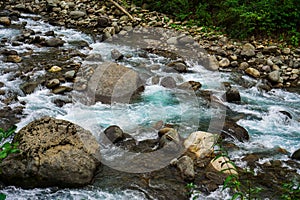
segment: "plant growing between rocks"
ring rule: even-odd
[[[14,134],[17,127],[15,126],[14,126],[5,131],[1,128],[0,129],[0,145],[1,143],[0,150],[0,164],[9,154],[18,153],[20,152],[18,148],[17,149],[18,143],[13,143],[6,141],[8,138]],[[2,200],[6,199],[6,195],[1,193],[0,194],[0,200]],[[1,174],[1,170],[0,168],[0,172]]]

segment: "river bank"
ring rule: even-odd
[[[44,114],[57,115],[68,115],[68,107],[63,107],[70,102],[69,93],[72,90],[76,88],[79,90],[84,90],[85,86],[85,82],[84,78],[93,72],[93,68],[89,68],[83,64],[86,61],[100,61],[107,58],[119,62],[124,62],[120,57],[125,57],[125,63],[130,61],[137,70],[143,70],[147,72],[142,75],[147,78],[152,77],[151,81],[147,86],[162,86],[168,89],[174,90],[187,87],[181,84],[183,84],[185,80],[194,81],[191,85],[196,90],[200,88],[202,83],[206,87],[210,84],[195,79],[197,74],[203,73],[212,79],[209,74],[214,72],[199,71],[199,73],[193,67],[189,67],[186,63],[172,63],[172,66],[176,66],[176,71],[171,71],[171,73],[175,72],[181,74],[170,77],[164,74],[160,74],[154,77],[155,73],[149,73],[148,71],[161,71],[164,73],[170,73],[169,68],[165,69],[161,64],[157,66],[146,63],[146,65],[138,65],[143,62],[133,62],[129,58],[137,56],[128,49],[123,50],[122,48],[118,49],[119,53],[115,51],[114,57],[111,53],[112,53],[114,49],[110,49],[106,46],[103,47],[98,44],[93,44],[96,40],[101,41],[105,38],[108,42],[113,34],[111,34],[119,28],[119,35],[125,34],[128,32],[135,26],[134,22],[130,22],[130,19],[125,20],[124,25],[118,25],[122,23],[118,17],[112,16],[102,16],[103,13],[101,13],[100,21],[98,21],[96,26],[89,22],[83,23],[86,19],[83,17],[90,17],[90,13],[82,16],[83,13],[77,12],[71,14],[70,9],[75,9],[75,10],[81,6],[86,6],[95,8],[96,10],[104,7],[102,5],[98,7],[94,4],[79,4],[87,2],[83,1],[79,1],[75,3],[68,1],[70,5],[67,6],[67,3],[51,1],[40,1],[38,5],[31,5],[32,11],[39,6],[41,10],[40,14],[44,16],[49,14],[54,16],[40,18],[39,16],[33,15],[27,15],[20,17],[20,13],[13,11],[5,11],[1,14],[10,17],[13,23],[6,27],[11,27],[18,32],[15,34],[16,38],[2,38],[2,46],[6,48],[6,50],[2,52],[2,58],[3,63],[11,65],[9,69],[5,69],[3,78],[5,78],[5,74],[14,73],[14,75],[8,79],[9,81],[3,81],[3,91],[5,94],[3,99],[5,106],[2,113],[6,113],[8,116],[6,121],[2,121],[4,126],[9,126],[9,123],[13,124],[18,122],[18,120],[14,121],[9,117],[14,116],[18,116],[14,113],[10,113],[10,111],[16,112],[17,109],[20,118],[22,118],[22,126],[28,124],[26,123]],[[255,85],[264,90],[268,91],[273,87],[289,86],[288,82],[294,75],[296,71],[294,68],[291,70],[284,67],[281,70],[281,65],[269,63],[268,67],[273,67],[279,70],[274,71],[292,72],[286,82],[282,82],[282,85],[277,85],[281,82],[274,82],[270,83],[266,82],[270,77],[261,82],[255,80],[264,77],[264,76],[260,74],[264,72],[259,71],[259,77],[255,70],[249,67],[257,67],[254,63],[249,62],[253,58],[256,60],[257,55],[260,55],[257,49],[262,50],[265,48],[260,49],[255,46],[253,50],[253,45],[246,44],[242,47],[238,47],[234,46],[233,50],[242,51],[237,56],[237,60],[229,60],[230,65],[224,67],[222,63],[228,63],[228,61],[224,58],[231,59],[223,55],[224,51],[218,55],[213,55],[211,60],[213,60],[210,65],[206,66],[212,70],[223,71],[232,71],[232,73],[240,67],[232,67],[232,62],[237,61],[239,66],[239,59],[241,59],[250,65],[245,68],[245,71],[241,70],[236,77],[238,86],[241,91],[243,90],[242,97],[242,104],[235,104],[229,101],[227,104],[233,111],[233,116],[237,115],[236,111],[238,110],[247,109],[247,103],[250,109],[245,112],[243,117],[238,117],[238,119],[242,118],[244,121],[243,126],[254,129],[250,125],[249,121],[254,123],[265,122],[269,122],[265,118],[264,114],[249,113],[252,109],[259,112],[252,107],[251,106],[251,101],[255,101],[258,102],[260,97],[261,98],[268,95],[272,99],[271,93],[264,93],[255,92],[256,88]],[[247,153],[247,156],[243,155],[243,159],[249,163],[252,162],[253,166],[263,169],[263,172],[256,176],[255,183],[262,187],[267,191],[264,195],[269,196],[277,189],[281,189],[281,184],[286,180],[300,175],[293,169],[297,169],[298,163],[295,161],[288,159],[283,161],[281,160],[274,160],[263,162],[262,160],[267,157],[268,158],[274,156],[283,156],[287,158],[286,154],[290,154],[280,148],[269,148],[261,147],[260,151],[253,153]],[[261,110],[266,110],[265,112],[270,114],[265,117],[271,119],[270,121],[278,120],[279,125],[283,127],[288,127],[287,131],[283,128],[282,132],[287,133],[292,128],[296,129],[290,133],[294,133],[297,141],[297,127],[292,125],[297,123],[298,114],[297,106],[290,107],[295,109],[288,112],[282,108],[269,109],[269,107],[260,109]],[[49,21],[53,24],[59,23],[68,27],[77,28],[77,23],[81,22],[83,25],[79,29],[90,33],[93,28],[92,40],[88,37],[80,35],[81,38],[86,37],[83,39],[70,40],[71,36],[78,34],[76,31],[64,30],[52,27],[47,27],[47,24],[42,24],[48,28],[46,29],[40,30],[41,26],[39,23],[41,19],[43,20]],[[225,55],[232,47],[228,48],[228,44],[222,44],[226,46],[223,50],[220,40],[227,40],[222,36],[214,36],[207,37],[215,39],[200,40],[200,48],[206,43],[210,44],[206,49],[212,49],[216,46],[222,48],[215,51],[225,50]],[[200,183],[207,184],[204,188],[198,188],[202,191],[206,191],[209,187],[212,191],[218,188],[218,184],[214,183],[217,177],[213,177],[206,174],[206,175],[197,176],[195,182],[200,185]],[[169,106],[170,101],[176,105],[176,101],[172,101],[172,98],[168,96],[164,96],[164,93],[153,94],[157,95],[157,97],[148,96],[150,91],[146,89],[146,94],[145,101],[154,101],[155,107],[149,107],[157,112],[161,112],[165,109],[157,110],[154,108],[161,104],[154,100],[157,98],[161,101],[165,101],[165,105]],[[168,38],[170,45],[184,40],[184,44],[188,44],[192,41],[190,37],[187,36],[183,37],[179,34],[172,38]],[[10,91],[5,88],[10,84],[18,84],[19,78],[21,79],[22,84],[19,90],[15,91]],[[290,55],[294,64],[295,64],[297,70],[297,50],[291,50],[288,55],[287,53],[288,59]],[[288,93],[279,94],[282,90],[275,90],[275,101],[280,101],[280,98],[284,98]],[[121,118],[123,119],[114,121],[124,126],[134,122],[134,120],[129,122],[126,118]],[[36,99],[36,95],[39,91],[39,87],[44,87],[49,89],[50,93],[46,92],[44,97],[43,95],[44,90],[40,91],[41,95]],[[297,102],[296,96],[291,96],[291,99],[283,99],[283,102],[286,101],[290,104],[293,102]],[[278,46],[274,52],[265,53],[269,59],[271,56],[275,57],[278,52]],[[34,113],[36,104],[40,106],[37,110],[41,109],[40,114],[36,114],[28,118],[27,117]],[[20,9],[30,9],[29,5],[24,6],[17,4],[13,4]],[[111,119],[100,124],[105,127],[112,124]],[[101,48],[105,49],[105,48],[109,49],[108,52],[109,56],[100,52]],[[166,16],[162,16],[152,20],[152,23],[162,20]],[[14,51],[13,49],[18,47],[18,45],[23,46],[25,43],[26,48],[22,50],[19,49]],[[114,7],[107,5],[104,14],[111,12],[110,9]],[[253,72],[254,79],[247,77],[249,76],[241,77],[246,73],[251,74]],[[117,172],[112,172],[105,168],[106,176],[111,173],[116,176]],[[151,18],[155,15],[162,15],[155,13],[149,14],[146,10],[145,13]],[[240,126],[232,125],[227,125],[227,131],[232,129],[232,126],[236,128]],[[147,57],[147,54],[140,52],[138,58]],[[50,96],[54,94],[50,104],[45,96]],[[129,113],[130,115],[140,116],[142,112]],[[209,181],[205,183],[204,179],[200,178],[204,176],[209,177]],[[74,14],[82,17],[76,18],[69,22]],[[71,18],[67,18],[62,14],[66,12],[68,13]],[[26,28],[26,24],[21,21],[24,17],[30,20],[25,20],[28,28]],[[39,52],[42,48],[47,48],[47,52]],[[108,23],[109,25],[98,28],[103,23]],[[268,186],[271,182],[272,186],[272,190],[268,190]],[[242,146],[241,150],[246,147],[236,141],[234,142]],[[82,124],[89,122],[86,118],[85,121],[78,122]],[[78,79],[80,72],[84,72],[78,81]],[[109,26],[116,22],[117,20],[117,26]],[[203,167],[203,163],[200,162],[196,164]],[[170,195],[166,188],[166,197]],[[119,13],[121,17],[126,18],[122,13]],[[116,114],[121,117],[124,113],[120,113]],[[271,181],[268,177],[272,177],[275,181]],[[278,79],[278,73],[273,72]],[[252,97],[251,97],[254,93],[258,98]],[[95,116],[100,121],[101,121],[101,117]],[[170,61],[163,61],[164,64],[168,63]],[[171,109],[166,115],[170,113],[174,109]],[[260,120],[254,121],[255,117],[256,117]],[[160,171],[160,173],[168,173],[165,171]],[[102,187],[104,183],[98,182]],[[234,100],[241,101],[237,98],[233,98]],[[180,183],[182,188],[185,183]],[[147,24],[151,22],[139,22]],[[245,55],[241,53],[245,49]],[[280,70],[274,66],[280,66]],[[25,109],[26,113],[22,113],[23,109]],[[66,33],[63,34],[64,31],[71,31]],[[286,64],[286,60],[279,60],[284,62]],[[88,114],[83,112],[78,112],[82,114]],[[96,11],[97,20],[99,17]],[[272,76],[266,73],[263,75]],[[35,25],[36,21],[40,25]],[[229,54],[231,58],[234,54]],[[76,83],[76,87],[71,84]],[[78,111],[82,111],[79,106]],[[293,146],[293,150],[298,147]],[[246,172],[245,177],[249,176]],[[292,80],[291,85],[295,83]],[[92,48],[94,51],[89,52]],[[44,104],[42,107],[39,103]],[[262,183],[258,182],[263,179]],[[118,8],[113,12],[117,12]],[[29,102],[33,100],[37,102]],[[187,105],[191,103],[187,101]],[[45,110],[45,106],[49,106]],[[156,190],[153,194],[157,194]],[[189,115],[189,112],[184,113]],[[185,77],[183,79],[180,75]],[[209,96],[208,92],[205,94]],[[54,95],[61,95],[59,97]],[[268,127],[271,129],[275,127]],[[168,58],[171,57],[164,55]],[[293,165],[292,169],[289,168]],[[49,31],[48,29],[54,29]],[[105,29],[110,31],[104,31]],[[251,88],[255,88],[252,91]],[[267,171],[270,174],[266,174]],[[33,45],[31,46],[26,46],[27,45]],[[98,55],[103,56],[102,58]],[[5,115],[2,120],[6,117]],[[98,50],[101,54],[97,52]]]

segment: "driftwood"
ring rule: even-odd
[[[108,0],[112,3],[119,9],[128,16],[131,20],[135,22],[135,20],[132,16],[132,15],[128,13],[125,9],[116,2],[113,0]]]

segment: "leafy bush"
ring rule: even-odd
[[[6,131],[4,131],[1,127],[0,130],[0,162],[1,164],[2,160],[6,158],[9,154],[16,153],[20,152],[18,148],[17,150],[18,143],[5,142],[5,140],[6,140],[14,134],[17,127],[15,126],[12,127]],[[0,194],[0,200],[4,200],[6,199],[6,195],[1,193]],[[1,174],[1,170],[0,168],[0,172]]]
[[[285,39],[292,44],[296,46],[299,45],[300,35],[300,5],[299,0],[255,0],[251,1],[245,0],[216,0],[212,1],[206,0],[171,0],[167,1],[157,0],[134,0],[134,3],[140,6],[147,4],[150,9],[172,15],[179,20],[193,20],[195,25],[206,26],[216,26],[222,28],[223,31],[233,37],[238,38],[244,38],[252,36],[271,36]]]

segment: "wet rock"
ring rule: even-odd
[[[70,70],[72,71],[67,71],[64,75],[65,78],[68,79],[73,79],[75,77],[76,71],[74,70]]]
[[[252,44],[248,43],[244,45],[241,52],[241,55],[244,56],[250,57],[255,56],[255,48]]]
[[[72,19],[78,19],[87,15],[86,14],[84,11],[71,11],[70,14],[69,14]]]
[[[115,60],[119,60],[123,59],[124,55],[117,50],[118,49],[113,49],[111,52],[111,58]]]
[[[68,92],[72,91],[72,88],[65,86],[59,86],[55,88],[52,90],[52,93],[57,94],[65,94],[63,93]]]
[[[22,60],[22,58],[20,56],[16,55],[9,55],[8,57],[7,55],[6,62],[20,63]]]
[[[198,131],[197,131],[198,132],[194,132],[188,136],[183,143],[188,152],[195,155],[197,159],[198,158],[203,158],[209,155],[213,152],[213,147],[217,138],[216,136],[218,135],[206,132]]]
[[[200,89],[202,85],[201,84],[200,82],[192,81],[187,81],[189,82],[185,82],[179,85],[178,86],[179,89],[181,89],[189,91],[196,91]]]
[[[14,50],[10,50],[4,49],[5,50],[1,51],[1,54],[6,56],[13,55],[18,55],[18,52]]]
[[[124,134],[122,130],[119,126],[113,125],[111,126],[110,126],[104,130],[104,133],[106,136],[111,142],[115,144],[116,143],[124,139],[125,138]]]
[[[299,149],[294,152],[293,153],[291,157],[293,159],[300,160],[300,149]]]
[[[176,82],[173,77],[167,76],[168,77],[163,77],[161,80],[160,84],[164,87],[169,88],[175,88],[176,86]]]
[[[103,59],[101,55],[102,54],[92,54],[88,55],[85,59],[86,61],[95,62],[99,62],[103,61]]]
[[[239,102],[241,101],[241,97],[239,91],[235,88],[232,88],[228,89],[224,95],[221,97],[228,102]]]
[[[126,67],[125,66],[110,62],[105,62],[105,63],[97,65],[98,66],[95,71],[89,83],[88,82],[89,92],[94,93],[95,97],[95,102],[100,101],[104,103],[119,102],[129,103],[136,99],[140,93],[144,90],[143,82],[139,76],[139,74],[133,70]]]
[[[249,139],[249,135],[246,129],[239,125],[235,122],[231,120],[225,120],[223,127],[223,129],[221,135],[224,138],[231,138],[236,139],[241,142],[250,140]]]
[[[17,154],[12,154],[0,163],[2,171],[0,175],[2,181],[7,184],[19,186],[27,188],[44,187],[49,187],[53,186],[60,187],[80,187],[91,183],[98,167],[100,163],[99,144],[90,132],[68,121],[55,119],[48,117],[41,118],[32,122],[20,130],[14,137],[14,142],[18,142],[21,153]]]
[[[43,34],[46,36],[54,36],[55,34],[55,32],[53,31],[48,31]]]
[[[30,94],[34,92],[35,88],[39,85],[38,84],[37,82],[26,82],[20,85],[20,89],[26,94]]]
[[[159,149],[164,148],[171,152],[176,149],[175,154],[177,153],[177,149],[178,151],[180,147],[181,148],[180,142],[181,138],[177,131],[173,128],[171,129],[162,135],[159,139]]]
[[[187,72],[187,68],[188,68],[186,64],[182,61],[173,61],[175,62],[171,62],[166,65],[174,70],[171,70],[171,72],[175,72],[175,71],[179,73],[185,73]]]
[[[260,73],[257,69],[250,67],[245,70],[246,74],[247,74],[255,78],[259,78],[260,77]]]
[[[268,78],[271,82],[276,83],[278,83],[280,80],[280,71],[276,70],[277,71],[273,71],[268,74]]]
[[[47,39],[45,42],[45,45],[48,47],[59,47],[64,45],[65,41],[59,38],[49,38],[51,39]]]
[[[11,25],[11,19],[8,17],[0,17],[0,25],[9,26]]]
[[[46,83],[46,87],[51,89],[56,87],[60,85],[60,83],[59,79],[52,79],[50,80]]]
[[[225,58],[224,58],[220,61],[219,62],[219,66],[222,67],[227,67],[231,64],[230,63],[229,59]]]
[[[190,157],[186,156],[181,156],[183,157],[179,158],[176,164],[178,169],[180,170],[182,176],[185,180],[190,181],[194,179],[195,175],[194,167],[194,163],[192,159]]]

